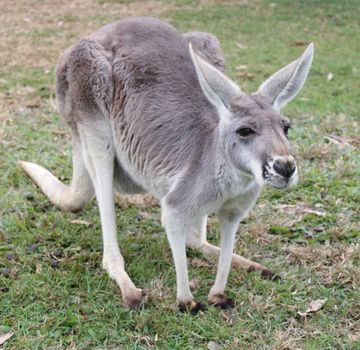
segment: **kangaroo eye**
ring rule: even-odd
[[[288,132],[291,127],[290,125],[285,125],[283,128],[285,134],[288,135]]]
[[[245,137],[247,137],[253,134],[255,134],[255,131],[253,129],[249,128],[241,128],[236,131],[236,134],[237,132],[240,136]]]

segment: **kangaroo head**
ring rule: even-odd
[[[313,56],[313,44],[310,44],[305,51],[299,58],[283,68],[266,80],[255,93],[249,94],[242,92],[238,86],[228,78],[194,53],[190,44],[190,52],[202,90],[208,99],[217,109],[220,117],[219,124],[220,140],[224,156],[231,165],[242,173],[255,178],[260,186],[265,182],[276,188],[284,188],[296,183],[298,179],[296,162],[291,153],[291,149],[287,134],[290,127],[290,121],[281,114],[281,108],[285,106],[287,102],[294,98],[301,89],[309,72]]]

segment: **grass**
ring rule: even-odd
[[[0,56],[0,168],[2,179],[0,186],[0,333],[15,333],[2,347],[7,349],[205,349],[217,345],[224,349],[360,349],[360,213],[359,96],[360,86],[358,1],[350,1],[205,1],[178,0],[164,2],[98,1],[80,0],[74,9],[63,3],[5,0],[1,15]],[[182,31],[201,30],[213,32],[219,37],[228,65],[228,74],[248,92],[255,90],[264,79],[300,54],[307,42],[314,41],[316,49],[315,60],[304,90],[283,112],[295,123],[290,135],[300,166],[301,180],[298,186],[286,191],[265,190],[248,219],[239,228],[236,251],[270,267],[282,275],[281,282],[264,281],[256,274],[233,269],[228,282],[228,293],[236,300],[235,310],[225,312],[212,308],[196,317],[178,312],[175,305],[175,273],[170,250],[159,222],[159,207],[151,201],[124,199],[117,203],[118,236],[129,274],[137,285],[148,289],[152,299],[148,308],[134,313],[123,307],[118,289],[101,268],[101,237],[99,216],[95,201],[79,214],[63,213],[53,207],[16,165],[16,159],[32,160],[49,168],[65,182],[71,178],[71,152],[67,128],[54,107],[53,71],[59,52],[99,26],[129,14],[149,14],[165,18]],[[203,302],[213,282],[216,269],[215,263],[198,264],[198,254],[189,250],[190,277],[199,283],[193,294]],[[305,319],[296,313],[307,308],[310,301],[326,298],[323,308]],[[219,243],[217,220],[211,219],[208,230],[209,240]],[[245,73],[235,68],[247,64]],[[335,77],[328,81],[329,72]]]

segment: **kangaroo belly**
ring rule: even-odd
[[[120,164],[118,160],[116,158],[114,165],[114,185],[115,189],[118,193],[125,194],[130,194],[143,193],[147,191],[144,189],[132,179],[130,175],[126,172]]]

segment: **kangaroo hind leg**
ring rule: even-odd
[[[112,140],[111,128],[105,123],[98,124],[82,125],[79,128],[81,139],[83,143],[83,158],[94,186],[100,214],[103,240],[103,267],[108,273],[117,283],[120,289],[125,305],[134,310],[147,302],[147,297],[142,289],[136,287],[125,270],[125,263],[118,244],[116,232],[116,218],[114,200],[114,172],[115,152]]]

